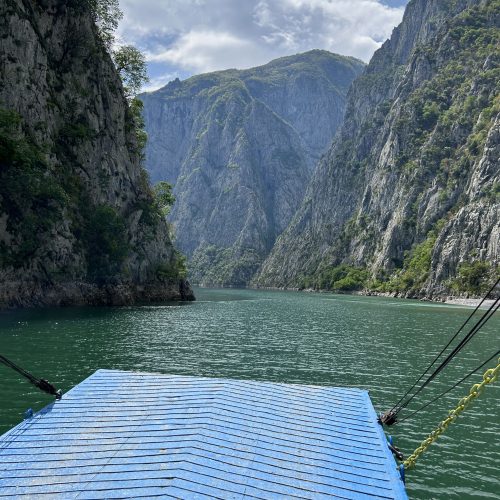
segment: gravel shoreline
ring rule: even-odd
[[[451,298],[444,301],[447,304],[458,305],[472,307],[476,307],[480,303],[482,299],[477,299],[455,298]],[[489,308],[493,304],[494,300],[490,299],[485,300],[481,306],[481,308]]]

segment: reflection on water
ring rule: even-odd
[[[0,352],[66,391],[99,368],[108,368],[325,385],[359,386],[368,389],[377,410],[385,410],[400,397],[470,312],[467,308],[394,299],[271,291],[198,289],[195,303],[119,308],[74,308],[0,313]],[[499,384],[488,387],[481,399],[425,454],[415,470],[408,473],[408,490],[412,498],[427,499],[499,498],[500,486],[498,437],[500,433]],[[0,365],[0,433],[18,422],[28,407],[39,408],[50,402],[50,398],[38,392],[12,372]],[[415,402],[415,407],[436,395],[497,350],[500,319],[498,314],[429,389],[426,398]],[[477,378],[447,395],[419,415],[391,429],[397,445],[409,454]]]

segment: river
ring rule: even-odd
[[[11,311],[0,313],[0,353],[66,391],[99,368],[150,371],[178,374],[325,385],[356,386],[368,389],[377,411],[385,410],[399,398],[470,313],[470,308],[398,299],[292,292],[225,289],[196,289],[197,301],[193,303],[119,308],[75,308]],[[407,490],[412,499],[449,499],[500,498],[500,433],[500,382],[487,388],[483,395],[423,456],[414,470],[407,472]],[[424,403],[498,350],[500,318],[498,313],[416,403]],[[15,373],[0,364],[0,434],[18,422],[27,408],[39,409],[52,399],[37,391]],[[410,453],[480,376],[476,376],[413,418],[391,428],[396,444],[406,453]]]

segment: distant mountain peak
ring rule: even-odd
[[[299,205],[315,163],[328,146],[343,118],[346,94],[351,83],[365,68],[361,61],[320,50],[313,50],[306,53],[283,57],[261,66],[243,70],[232,69],[197,75],[182,81],[175,80],[158,91],[142,95],[148,139],[146,164],[153,181],[166,180],[174,184],[177,199],[170,218],[175,229],[177,245],[190,256],[194,282],[229,284],[243,284],[248,282]]]

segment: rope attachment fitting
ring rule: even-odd
[[[62,397],[62,391],[59,389],[55,389],[57,388],[45,379],[40,379],[36,382],[32,382],[36,387],[42,391],[54,396],[55,396],[56,400],[60,400]]]
[[[4,356],[0,354],[0,363],[12,369],[27,379],[29,382],[42,391],[54,396],[57,400],[61,399],[62,395],[62,391],[58,389],[48,381],[45,379],[39,379],[23,368],[17,365],[13,362]]]
[[[379,414],[378,421],[381,425],[390,426],[396,423],[397,423],[397,419],[398,409],[393,409]]]

